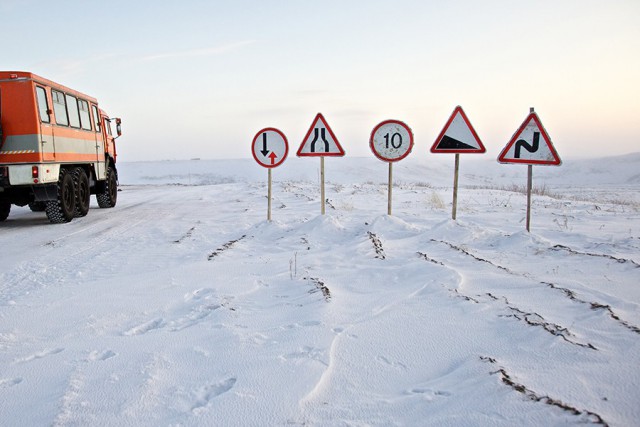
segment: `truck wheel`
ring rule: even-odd
[[[9,215],[11,207],[11,203],[7,200],[0,200],[0,222],[6,220]]]
[[[46,202],[32,202],[28,204],[29,207],[32,212],[44,212],[46,208]]]
[[[103,193],[97,193],[96,196],[97,201],[100,208],[111,208],[115,206],[117,201],[117,181],[115,169],[111,165],[107,172],[107,177]]]
[[[86,173],[83,168],[78,167],[73,170],[73,179],[76,193],[75,196],[75,217],[83,217],[87,215],[90,205],[90,193],[89,180]]]
[[[57,185],[57,200],[47,202],[45,211],[47,216],[51,223],[62,223],[69,222],[74,218],[76,209],[76,193],[72,174],[61,168],[59,179]]]

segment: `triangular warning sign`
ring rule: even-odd
[[[499,155],[498,161],[502,163],[515,163],[545,165],[560,165],[561,161],[549,137],[540,120],[535,112],[531,112]]]
[[[297,152],[297,156],[301,157],[306,156],[345,156],[344,151],[322,114],[318,113],[314,120],[301,145]]]
[[[442,130],[440,134],[431,148],[431,152],[436,153],[484,153],[486,150],[463,110],[461,106],[457,106]]]

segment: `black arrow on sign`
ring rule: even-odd
[[[531,146],[525,139],[521,139],[516,142],[515,148],[515,152],[514,154],[515,158],[520,158],[520,149],[523,148],[529,152],[533,153],[537,151],[539,147],[539,140],[540,132],[534,132],[533,137],[533,143]]]
[[[266,132],[262,134],[263,138],[263,148],[261,151],[262,155],[266,157],[269,152],[269,150],[267,150],[267,134]]]

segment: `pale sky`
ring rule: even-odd
[[[293,157],[316,114],[322,112],[348,156],[372,156],[368,142],[372,129],[386,119],[402,120],[412,128],[416,140],[411,156],[436,156],[428,151],[456,106],[461,104],[487,150],[486,156],[496,157],[526,117],[533,106],[563,159],[574,157],[620,155],[640,151],[640,0],[485,0],[481,1],[373,0],[280,0],[84,1],[0,0],[2,23],[2,70],[30,71],[97,98],[109,115],[122,117],[124,135],[119,141],[119,161],[207,158],[251,158],[251,143],[256,132],[265,127],[276,127],[286,134]]]

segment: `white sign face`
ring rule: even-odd
[[[412,131],[405,123],[395,120],[387,120],[379,124],[373,129],[370,139],[370,147],[375,155],[381,160],[389,162],[399,161],[409,155],[412,149],[414,141]]]
[[[536,113],[531,112],[498,157],[498,161],[502,163],[516,163],[546,165],[560,165],[561,161],[546,131],[542,125]]]
[[[266,128],[259,131],[253,139],[252,148],[252,153],[255,160],[262,166],[268,168],[274,168],[283,163],[287,156],[288,152],[288,143],[284,134],[276,128]]]
[[[441,133],[432,147],[430,152],[437,153],[484,153],[486,150],[461,107],[457,106]]]
[[[334,134],[321,113],[318,113],[304,139],[297,153],[297,156],[344,156],[345,153]]]

